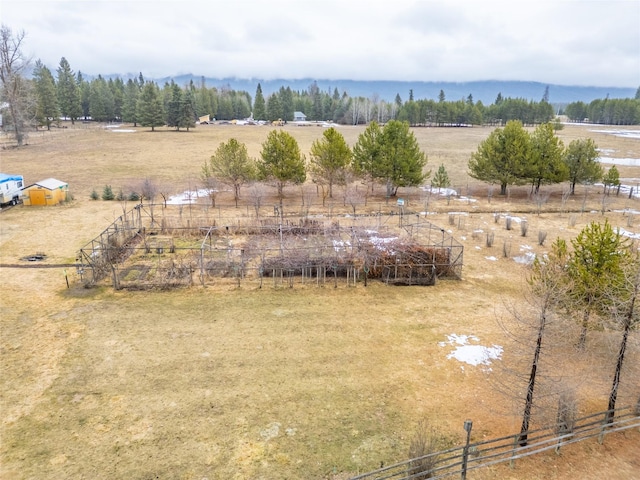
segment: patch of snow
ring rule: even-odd
[[[517,263],[527,265],[529,265],[533,263],[536,257],[536,254],[532,252],[528,252],[523,255],[514,257],[513,260]]]
[[[627,130],[618,129],[614,130],[589,130],[597,133],[602,133],[611,135],[619,137],[628,138],[640,139],[640,130]]]
[[[640,239],[640,234],[636,234],[632,232],[628,231],[621,227],[618,227],[617,230],[619,235],[630,238],[635,239]]]
[[[479,200],[464,196],[460,196],[457,200],[459,201],[470,202],[476,202]]]
[[[178,195],[172,196],[168,199],[167,204],[175,205],[188,204],[192,204],[197,202],[198,198],[205,198],[209,196],[209,191],[205,189],[201,189],[196,191],[186,191]]]
[[[494,345],[490,347],[486,347],[481,345],[470,345],[469,341],[479,342],[478,337],[474,336],[452,334],[447,336],[448,342],[438,342],[441,347],[448,345],[458,345],[447,357],[449,359],[453,358],[459,361],[473,366],[482,365],[490,365],[493,360],[499,360],[503,352],[503,347],[498,345]]]
[[[497,261],[498,259],[494,256],[488,256],[484,258],[488,260],[491,261]]]
[[[615,150],[613,149],[604,149],[598,148],[597,151],[602,153],[605,155],[609,155],[615,152]]]
[[[427,192],[438,195],[447,197],[448,196],[455,196],[457,195],[457,191],[453,189],[447,188],[443,188],[422,186],[421,189]]]
[[[117,133],[135,133],[136,131],[137,130],[127,129],[113,129],[112,132]]]
[[[622,166],[640,166],[640,159],[634,158],[624,158],[602,157],[598,157],[597,159],[600,163],[617,165]]]
[[[633,214],[634,215],[640,214],[640,211],[631,209],[623,209],[621,210],[614,210],[611,212],[618,213],[629,214],[629,215]]]
[[[528,251],[532,250],[532,247],[528,245],[521,245],[520,250],[521,251]]]
[[[347,247],[351,246],[350,242],[348,241],[333,240],[333,245],[335,250],[337,251],[344,250],[346,246]]]
[[[446,357],[449,358],[454,358],[459,361],[475,366],[480,365],[490,365],[493,359],[494,360],[500,359],[504,349],[500,346],[487,347],[479,345],[467,345],[458,347]]]
[[[260,436],[266,441],[278,437],[281,425],[280,423],[276,422],[269,424],[265,429],[260,432]]]

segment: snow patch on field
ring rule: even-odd
[[[489,347],[476,344],[470,344],[470,342],[479,342],[479,338],[473,335],[463,335],[451,334],[447,336],[447,341],[438,343],[442,347],[449,345],[456,345],[456,348],[446,357],[449,359],[455,359],[461,362],[474,366],[482,365],[486,366],[490,365],[492,361],[501,359],[503,351],[503,346],[495,345]],[[464,366],[460,367],[464,370]]]
[[[167,204],[176,205],[193,204],[197,202],[198,198],[205,198],[209,196],[209,190],[201,189],[196,191],[187,191],[183,192],[179,195],[171,196],[167,202]]]
[[[640,139],[640,130],[632,130],[617,129],[613,130],[589,130],[597,133],[602,133],[611,135],[623,138],[627,138]]]
[[[621,227],[618,227],[617,230],[618,234],[624,237],[627,237],[633,239],[640,239],[640,234],[638,234],[628,231]]]

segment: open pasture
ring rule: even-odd
[[[170,187],[173,194],[198,188],[201,167],[221,141],[235,136],[256,157],[271,126],[201,126],[189,132],[158,131],[122,126],[127,132],[81,125],[32,134],[27,148],[2,150],[2,172],[24,174],[26,185],[51,176],[68,182],[75,200],[58,207],[17,207],[0,212],[0,264],[27,265],[21,258],[44,252],[43,268],[3,268],[0,400],[1,478],[137,478],[225,479],[344,478],[405,458],[416,425],[426,417],[454,445],[464,441],[463,420],[473,418],[475,440],[517,432],[522,399],[502,395],[500,386],[513,380],[506,367],[518,365],[518,351],[502,324],[509,324],[509,306],[521,303],[529,256],[544,253],[555,237],[572,238],[588,223],[608,218],[613,225],[640,234],[639,201],[626,195],[603,197],[601,187],[580,188],[575,197],[562,202],[562,186],[544,187],[550,198],[541,206],[529,199],[527,186],[512,189],[508,198],[488,195],[489,189],[467,177],[467,159],[492,128],[414,129],[433,172],[442,162],[461,197],[432,197],[417,189],[400,191],[411,209],[441,227],[465,246],[462,279],[441,281],[432,287],[391,287],[378,282],[353,287],[309,286],[250,288],[231,283],[161,292],[114,291],[109,287],[82,289],[74,268],[55,266],[74,263],[78,250],[134,204],[89,200],[92,190],[135,188],[146,178]],[[504,467],[469,473],[469,478],[600,478],[627,479],[637,475],[640,432],[607,437],[603,446],[588,442],[517,463],[514,471]],[[614,361],[610,354],[617,338],[614,332],[591,332],[592,358],[569,357],[551,368],[579,386],[579,413],[604,410]],[[558,134],[563,141],[590,136],[612,158],[640,159],[640,139],[611,135],[591,126],[568,126]],[[302,213],[350,213],[339,193],[324,208],[312,185],[285,188],[285,209]],[[452,335],[476,336],[475,346],[502,346],[503,354],[489,364],[466,363],[453,355]],[[638,332],[632,334],[619,405],[637,401]],[[322,128],[283,126],[296,137],[304,154],[322,133]],[[229,192],[218,197],[219,215],[234,216],[252,210],[244,188],[242,205],[236,210]],[[371,211],[398,210],[380,189],[365,207]],[[619,165],[623,183],[637,185],[640,166]],[[363,127],[339,127],[351,146]],[[540,409],[538,421],[554,420],[555,411]],[[538,245],[539,231],[547,234],[546,244]],[[514,221],[511,231],[506,228],[507,215]],[[528,226],[527,236],[522,236],[522,221]],[[278,203],[272,196],[264,204]]]

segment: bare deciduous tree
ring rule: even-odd
[[[23,43],[26,35],[24,31],[19,31],[15,36],[10,27],[3,24],[0,28],[0,79],[2,88],[1,103],[7,102],[12,127],[18,146],[22,146],[27,136],[26,129],[28,125],[29,106],[32,101],[31,96],[31,82],[25,77],[30,65],[30,59],[24,56],[22,49]]]
[[[640,259],[637,252],[634,256],[626,257],[630,260],[625,267],[625,288],[620,292],[614,292],[614,294],[619,293],[623,295],[617,295],[613,302],[614,308],[612,309],[614,326],[621,330],[622,334],[616,358],[616,365],[612,382],[607,409],[611,411],[609,414],[609,421],[612,423],[618,394],[622,369],[624,363],[628,340],[631,332],[639,323],[638,316],[636,311],[636,303],[640,290]]]
[[[254,182],[249,189],[249,196],[251,200],[255,210],[256,214],[256,218],[260,218],[260,210],[262,206],[263,200],[265,196],[265,188],[264,184],[258,182]]]
[[[542,346],[551,310],[564,298],[568,287],[567,278],[565,274],[568,253],[565,241],[559,239],[552,245],[552,250],[546,259],[535,259],[529,282],[538,314],[537,329],[534,349],[527,386],[519,442],[521,446],[527,445],[530,422],[540,358],[542,351]]]

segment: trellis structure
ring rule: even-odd
[[[165,207],[139,205],[118,219],[96,238],[80,249],[77,262],[82,281],[88,286],[110,279],[115,289],[167,288],[193,284],[209,285],[225,281],[243,284],[284,286],[305,285],[353,285],[375,279],[396,285],[432,285],[440,278],[462,278],[463,246],[442,229],[427,222],[420,215],[306,216],[285,217],[281,215],[224,218],[208,207]]]

